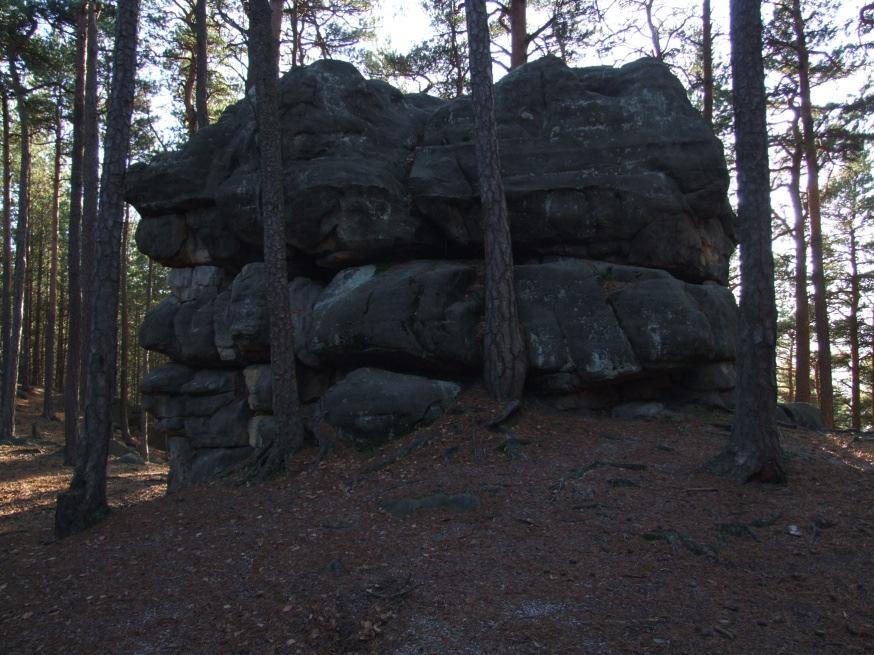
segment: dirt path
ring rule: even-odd
[[[343,450],[315,469],[303,467],[297,475],[259,486],[214,485],[161,496],[162,466],[140,470],[112,467],[114,515],[91,531],[60,542],[49,541],[53,493],[67,479],[49,439],[32,453],[0,448],[0,490],[4,502],[0,524],[0,642],[8,653],[373,653],[398,655],[484,653],[874,653],[874,530],[871,444],[846,437],[787,430],[788,487],[741,486],[700,473],[700,464],[726,441],[725,416],[675,417],[646,422],[589,418],[556,412],[531,402],[498,433],[481,427],[490,415],[490,404],[474,389],[437,423],[372,456]],[[361,470],[416,438],[428,442],[411,455],[369,474]]]

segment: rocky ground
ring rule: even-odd
[[[70,478],[59,457],[60,424],[36,419],[40,397],[21,402],[20,429],[30,444],[0,447],[0,642],[4,653],[375,653],[396,655],[466,653],[865,653],[874,651],[874,516],[874,440],[849,434],[784,430],[790,484],[784,487],[742,486],[701,473],[700,464],[726,442],[729,414],[670,415],[647,421],[594,418],[558,412],[532,400],[496,431],[484,427],[495,409],[478,389],[467,390],[439,421],[375,453],[340,450],[314,466],[315,448],[302,454],[295,475],[253,487],[226,481],[163,496],[165,466],[110,463],[111,518],[86,533],[58,542],[51,537],[53,498]]]

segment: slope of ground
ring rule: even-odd
[[[0,446],[0,642],[7,653],[307,653],[451,654],[558,653],[869,653],[874,651],[874,536],[873,444],[847,435],[784,430],[790,485],[783,487],[740,485],[701,473],[700,464],[725,444],[728,416],[669,417],[647,422],[595,419],[555,411],[532,401],[496,432],[483,427],[494,409],[478,389],[468,391],[440,421],[374,454],[339,451],[317,466],[304,465],[315,453],[303,453],[297,474],[255,487],[225,483],[159,496],[164,467],[111,465],[110,493],[116,510],[106,522],[83,534],[59,542],[51,539],[52,499],[70,475],[53,452],[61,445],[57,434],[38,424],[41,440],[32,447]],[[412,451],[388,463],[404,447]]]

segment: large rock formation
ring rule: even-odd
[[[733,386],[735,303],[727,287],[728,259],[734,247],[733,216],[726,197],[728,178],[721,145],[688,101],[680,82],[660,63],[646,59],[618,68],[571,69],[552,57],[516,69],[496,85],[496,107],[503,171],[517,262],[517,292],[528,343],[531,391],[570,404],[604,407],[620,401],[674,398],[725,402]],[[324,61],[287,73],[280,82],[288,248],[292,271],[288,299],[294,310],[301,391],[308,418],[332,425],[340,436],[360,445],[394,437],[434,418],[480,370],[483,305],[480,216],[470,99],[446,101],[420,95],[405,95],[383,82],[367,81],[348,63]],[[250,97],[229,108],[218,123],[199,132],[179,151],[129,169],[127,197],[143,216],[135,237],[142,252],[170,267],[171,295],[148,314],[141,331],[141,344],[173,360],[145,377],[141,388],[171,446],[172,489],[207,478],[242,459],[272,436],[268,330],[259,218],[256,134]]]

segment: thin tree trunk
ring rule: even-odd
[[[490,45],[485,0],[466,0],[466,5],[472,94],[475,114],[475,137],[483,218],[485,261],[485,323],[484,346],[484,383],[490,394],[496,399],[503,402],[518,400],[523,392],[527,367],[526,343],[518,318],[511,237],[508,223],[506,201],[501,175],[495,120]]]
[[[510,0],[510,20],[511,42],[511,69],[515,68],[527,62],[527,50],[528,40],[527,29],[526,0]]]
[[[799,89],[804,148],[807,167],[807,200],[810,223],[810,236],[812,275],[814,290],[814,314],[816,331],[819,384],[818,402],[824,423],[828,427],[833,426],[833,395],[830,332],[824,272],[824,260],[821,221],[821,202],[818,175],[819,170],[811,100],[809,74],[809,59],[800,4],[800,0],[793,0],[793,14],[798,60]]]
[[[94,292],[96,283],[94,278],[95,242],[95,229],[98,207],[99,165],[99,139],[98,88],[97,0],[89,0],[88,5],[87,51],[83,124],[83,204],[81,230],[82,340],[80,382],[80,403],[83,404],[87,393],[87,360],[92,336],[91,323]]]
[[[801,196],[800,181],[803,147],[797,119],[793,126],[795,135],[795,148],[793,152],[790,173],[789,193],[793,208],[794,217],[795,263],[795,315],[797,347],[796,352],[796,401],[809,403],[811,399],[810,376],[810,315],[808,291],[807,256],[807,246],[805,232],[806,223]]]
[[[9,100],[5,87],[0,86],[0,98],[2,102],[3,140],[2,148],[3,185],[3,272],[2,295],[2,333],[0,333],[0,346],[4,357],[8,355],[11,323],[11,298],[12,264],[13,257],[12,248],[11,197],[11,189],[12,169],[10,147],[11,142]]]
[[[142,394],[140,400],[141,409],[140,414],[140,453],[145,461],[149,462],[149,454],[148,435],[149,429],[148,418],[148,414],[142,407]],[[148,262],[146,286],[146,301],[145,305],[144,316],[148,314],[151,308],[153,292],[153,260],[149,257]],[[150,351],[147,349],[141,349],[143,354],[143,375],[148,374],[150,361]]]
[[[82,329],[82,287],[80,254],[81,244],[80,239],[83,213],[82,198],[83,194],[85,78],[86,74],[88,13],[84,4],[79,11],[76,28],[77,42],[72,120],[73,130],[70,177],[70,209],[69,213],[67,265],[69,326],[67,340],[66,364],[64,374],[64,464],[74,465],[77,450],[80,396],[80,377],[84,339]]]
[[[20,163],[17,225],[15,239],[16,243],[15,266],[12,293],[11,324],[10,328],[9,347],[5,354],[3,375],[4,381],[2,403],[0,411],[0,441],[12,439],[14,435],[15,417],[16,382],[18,378],[19,348],[21,341],[25,279],[27,271],[28,225],[30,202],[30,121],[26,95],[19,76],[17,54],[11,45],[7,45],[8,67],[16,100],[20,134]]]
[[[851,225],[849,233],[849,250],[851,270],[850,285],[851,285],[849,326],[851,387],[851,427],[855,430],[861,430],[861,425],[860,352],[859,347],[859,323],[858,318],[861,293],[860,288],[860,279],[858,269],[857,237],[855,227]]]
[[[24,314],[21,340],[19,349],[21,361],[19,367],[19,381],[20,390],[26,394],[31,391],[31,354],[33,306],[33,268],[29,266],[25,276],[25,287]],[[33,261],[33,226],[29,226],[30,234],[28,238],[28,263]]]
[[[111,438],[111,402],[115,385],[121,236],[124,213],[124,178],[128,152],[136,73],[137,31],[139,0],[120,0],[117,4],[112,78],[106,126],[100,205],[96,243],[95,278],[102,282],[93,289],[92,337],[88,365],[89,380],[85,409],[85,429],[78,453],[75,472],[69,490],[59,495],[54,530],[59,537],[83,530],[103,518],[108,512],[106,493],[106,469],[109,443]]]
[[[702,13],[702,54],[703,76],[703,112],[704,118],[708,124],[712,127],[713,123],[713,94],[714,90],[713,69],[712,32],[711,5],[710,0],[703,0]]]
[[[660,40],[659,28],[655,24],[653,14],[653,10],[654,0],[646,0],[644,7],[651,42],[653,49],[653,57],[660,61],[664,61],[664,54]]]
[[[128,292],[127,286],[128,282],[127,270],[128,266],[129,214],[129,206],[125,205],[124,214],[124,221],[122,234],[120,284],[120,364],[118,371],[120,382],[119,396],[120,404],[120,421],[121,435],[123,442],[127,444],[131,442],[129,426],[128,407],[129,396],[128,389],[129,361],[128,326],[129,321]]]
[[[742,481],[785,482],[785,476],[775,414],[777,397],[776,376],[776,315],[773,268],[767,128],[762,49],[762,30],[759,0],[730,0],[733,89],[738,183],[738,215],[741,256],[741,293],[737,353],[737,401],[733,427],[728,447],[707,465],[714,473],[731,475]]]
[[[208,48],[207,0],[196,0],[195,9],[196,65],[196,104],[197,130],[209,125],[209,120],[207,104]]]
[[[189,136],[195,134],[198,128],[197,113],[195,105],[196,70],[196,65],[194,53],[192,53],[192,60],[185,71],[185,77],[183,85],[182,94],[185,116],[186,129]]]
[[[58,294],[58,272],[60,193],[60,183],[62,152],[62,125],[59,107],[56,114],[54,163],[53,174],[53,198],[51,224],[51,237],[49,291],[45,338],[45,366],[44,399],[42,415],[46,419],[54,418],[53,396],[55,383],[55,336],[57,316]]]
[[[35,288],[35,296],[33,308],[34,316],[32,331],[32,363],[30,379],[33,386],[40,386],[41,381],[42,363],[43,323],[43,296],[42,292],[45,272],[45,232],[43,226],[37,246],[38,253],[37,264],[37,272]]]
[[[65,347],[65,327],[67,316],[68,301],[61,299],[58,305],[56,348],[56,359],[54,381],[54,391],[57,393],[63,393],[63,383],[65,372],[65,358],[66,354]],[[59,279],[59,288],[63,289],[63,284]]]
[[[790,347],[787,362],[788,372],[787,370],[788,387],[787,398],[789,402],[796,402],[796,382],[794,376],[794,371],[793,364],[796,340],[793,336],[790,341]]]
[[[264,230],[264,246],[270,314],[271,365],[274,420],[276,426],[274,439],[262,457],[257,476],[263,478],[284,470],[288,457],[302,447],[303,433],[296,376],[293,326],[288,294],[281,141],[279,132],[277,40],[273,0],[253,0],[250,4],[250,65],[254,68],[260,173],[260,207]]]

